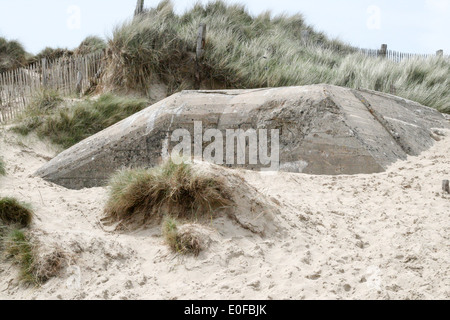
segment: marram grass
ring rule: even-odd
[[[336,39],[330,39],[306,24],[301,14],[272,16],[269,11],[254,17],[243,6],[216,1],[205,4],[198,3],[182,15],[175,15],[171,1],[163,1],[155,8],[138,17],[116,27],[109,41],[108,70],[107,84],[120,89],[139,90],[144,94],[148,91],[153,80],[161,80],[170,84],[173,92],[187,87],[192,76],[197,30],[200,23],[207,23],[206,49],[201,72],[205,87],[209,82],[219,83],[224,88],[250,88],[304,85],[324,83],[354,88],[360,87],[389,93],[392,84],[397,88],[397,95],[437,109],[443,112],[450,112],[450,61],[446,58],[411,59],[398,63],[386,59],[367,57],[357,53],[349,46]],[[308,39],[304,37],[305,32],[309,34]]]
[[[176,164],[170,160],[161,165],[150,169],[128,169],[117,172],[111,179],[109,197],[105,209],[106,215],[113,221],[127,222],[137,217],[143,217],[144,222],[158,221],[165,216],[180,218],[195,219],[205,215],[213,215],[216,209],[232,205],[229,187],[222,178],[208,173],[199,173],[189,164]]]

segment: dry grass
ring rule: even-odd
[[[222,178],[209,174],[196,172],[189,164],[176,164],[172,161],[168,161],[160,166],[150,169],[123,170],[114,175],[110,182],[110,194],[105,210],[107,217],[114,221],[129,221],[136,217],[143,217],[144,223],[160,219],[165,216],[195,219],[205,215],[213,215],[214,210],[223,207],[230,206],[232,203],[228,186]]]
[[[198,256],[204,248],[202,236],[192,228],[179,228],[178,223],[175,219],[171,218],[167,218],[163,224],[163,235],[167,244],[174,252],[182,254],[192,254]]]
[[[67,261],[67,258],[64,252],[61,249],[57,248],[53,250],[44,254],[39,254],[35,257],[34,262],[31,267],[33,278],[36,279],[39,284],[45,283],[52,278],[56,277],[64,267]]]
[[[0,220],[3,224],[10,225],[19,225],[22,227],[27,227],[31,224],[33,217],[33,212],[29,206],[20,202],[13,198],[0,198]]]

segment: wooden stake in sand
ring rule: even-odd
[[[443,180],[442,185],[443,192],[446,193],[450,194],[450,181],[448,180]]]
[[[204,53],[205,46],[206,40],[206,24],[202,23],[199,27],[198,31],[197,40],[196,54],[195,75],[195,89],[198,90],[200,89],[202,79],[201,78],[201,61],[203,57]]]
[[[143,13],[144,5],[144,0],[138,0],[136,6],[136,8],[134,14],[135,17],[138,16]]]

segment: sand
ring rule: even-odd
[[[296,299],[450,299],[450,195],[442,193],[442,179],[450,179],[450,131],[445,131],[446,137],[422,154],[393,164],[385,173],[349,176],[319,176],[283,173],[263,173],[240,170],[221,169],[224,175],[239,175],[258,191],[261,198],[272,212],[274,228],[261,235],[249,230],[223,215],[206,226],[212,235],[210,246],[198,257],[176,255],[166,246],[159,227],[123,232],[117,232],[101,223],[107,188],[98,188],[73,191],[47,182],[31,175],[59,151],[34,138],[21,138],[0,127],[0,152],[7,164],[8,176],[0,178],[0,196],[13,196],[32,205],[36,214],[31,233],[48,251],[58,247],[70,258],[59,276],[36,288],[19,283],[17,279],[18,270],[8,262],[0,262],[0,299]],[[245,193],[244,185],[234,185],[236,191]]]

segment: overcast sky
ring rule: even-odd
[[[383,43],[388,43],[389,49],[413,53],[432,53],[441,48],[448,54],[450,53],[450,0],[275,0],[258,0],[232,1],[228,2],[238,2],[246,5],[253,15],[269,9],[274,13],[303,13],[307,23],[315,26],[317,30],[323,31],[331,37],[337,37],[355,46],[376,49]],[[88,35],[109,36],[114,26],[132,15],[136,4],[135,0],[0,0],[0,36],[21,41],[29,52],[36,53],[47,46],[74,48]],[[180,13],[192,6],[195,0],[182,1],[174,0],[176,11]],[[145,7],[155,6],[159,0],[145,0]]]

